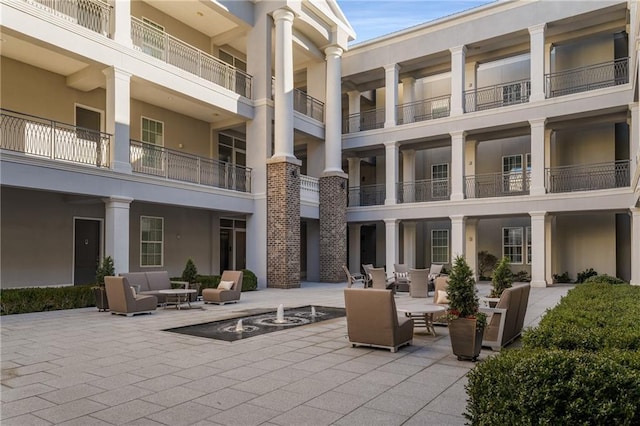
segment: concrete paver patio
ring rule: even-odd
[[[265,289],[244,293],[239,303],[225,306],[205,305],[192,310],[159,309],[151,315],[117,316],[91,308],[7,316],[1,318],[1,368],[0,418],[3,425],[234,425],[464,425],[466,373],[476,364],[458,361],[452,353],[446,327],[436,327],[437,337],[426,335],[417,327],[413,345],[392,353],[383,349],[352,348],[346,337],[346,319],[341,318],[262,335],[234,342],[227,342],[161,331],[169,328],[241,316],[255,309],[275,309],[282,302],[286,308],[309,305],[344,307],[343,284],[305,283],[298,290]],[[554,286],[546,288],[532,288],[524,326],[536,325],[546,309],[555,305],[572,286]],[[410,298],[406,292],[395,296],[398,309],[417,307],[433,300]],[[481,295],[489,293],[489,284],[481,283],[478,288]],[[483,349],[479,363],[493,352]]]

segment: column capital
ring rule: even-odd
[[[630,210],[630,214],[633,216],[639,216],[640,218],[640,207],[632,207],[628,210]]]
[[[108,197],[102,198],[102,200],[106,205],[110,204],[114,205],[119,204],[124,206],[125,205],[129,205],[133,202],[133,198],[129,197],[117,196],[112,196]]]
[[[398,142],[396,141],[387,141],[382,143],[384,145],[386,150],[398,148]]]
[[[112,66],[105,68],[101,72],[108,78],[118,78],[126,80],[130,79],[132,75],[132,73],[126,71],[116,67]]]
[[[530,119],[529,122],[531,127],[544,127],[546,123],[547,119],[545,118],[538,118],[534,119]]]
[[[541,23],[543,24],[539,24],[528,27],[529,34],[532,35],[536,33],[544,32],[546,28],[547,24],[545,23]]]
[[[330,57],[340,58],[344,52],[345,51],[341,48],[337,46],[329,46],[324,49],[324,52],[327,59]]]
[[[532,219],[535,218],[545,218],[548,214],[548,212],[544,211],[532,211],[534,212],[529,212],[529,216],[530,215]]]
[[[389,218],[387,219],[383,219],[385,226],[390,225],[397,225],[400,221],[399,219],[393,218]]]
[[[272,15],[274,19],[274,21],[279,21],[283,20],[291,22],[293,22],[295,16],[294,12],[290,9],[286,8],[282,8],[276,10],[272,12]]]
[[[392,64],[387,64],[383,66],[385,72],[398,71],[400,70],[400,65],[396,63]]]
[[[465,220],[465,215],[451,215],[449,217],[452,222],[461,222]]]
[[[466,131],[462,130],[457,130],[459,131],[455,131],[449,132],[449,133],[452,139],[456,138],[460,138],[464,139],[467,133]]]
[[[457,46],[449,48],[449,51],[453,54],[461,53],[464,54],[466,53],[467,49],[466,45],[460,45],[462,46]]]
[[[408,76],[401,79],[399,80],[404,84],[414,84],[416,80],[415,77],[411,76]]]

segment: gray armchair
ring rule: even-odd
[[[104,278],[105,282],[105,288],[109,305],[109,309],[112,314],[119,314],[129,316],[136,314],[146,313],[150,313],[155,310],[158,302],[157,298],[152,295],[144,295],[136,294],[135,296],[129,283],[125,277],[118,277],[108,276]]]
[[[240,300],[243,277],[243,272],[241,271],[226,270],[222,274],[218,288],[207,288],[202,290],[202,296],[204,303],[222,304],[231,303],[236,303]],[[223,282],[233,282],[232,287],[228,289],[220,287]]]

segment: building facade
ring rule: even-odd
[[[479,252],[510,257],[513,271],[527,271],[534,285],[551,285],[555,274],[575,275],[587,267],[640,284],[640,223],[638,73],[638,4],[634,1],[590,2],[497,2],[348,48],[356,35],[335,1],[198,1],[1,0],[0,184],[1,287],[92,283],[98,260],[112,256],[117,271],[164,270],[177,277],[190,257],[203,275],[247,267],[258,275],[260,287],[296,288],[302,280],[344,282],[343,263],[358,271],[362,263],[427,267],[434,262],[449,265],[455,255],[464,255],[475,269]]]

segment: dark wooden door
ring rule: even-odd
[[[78,285],[95,283],[95,277],[100,255],[100,248],[101,244],[100,237],[100,221],[88,219],[76,219],[74,224],[75,230],[74,255],[74,285]]]

